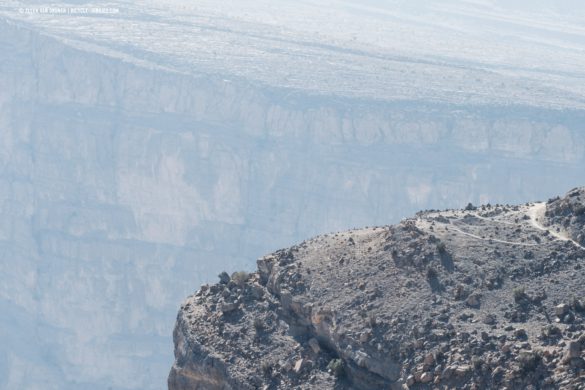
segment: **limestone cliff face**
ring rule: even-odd
[[[52,37],[13,21],[0,20],[0,186],[1,304],[10,321],[1,323],[0,373],[7,388],[75,388],[80,381],[100,387],[160,389],[171,356],[167,349],[175,306],[194,286],[212,278],[222,269],[249,268],[254,257],[321,232],[396,221],[420,208],[457,206],[465,203],[543,198],[582,179],[585,144],[582,111],[551,111],[540,107],[462,106],[424,101],[378,101],[345,98],[268,86],[231,76],[179,72],[159,64],[101,51],[73,40]],[[11,372],[35,372],[33,376],[7,375]],[[38,330],[38,341],[27,338]]]
[[[584,188],[572,191],[560,200],[519,206],[485,206],[458,211],[422,212],[398,225],[349,231],[321,236],[259,259],[257,272],[251,273],[221,274],[219,284],[205,285],[185,301],[179,312],[174,333],[176,359],[169,376],[169,390],[188,389],[362,389],[493,388],[522,388],[545,385],[551,388],[580,386],[585,368],[585,291],[583,285],[585,250],[580,244],[555,233],[561,226],[555,223],[544,226],[543,213],[553,214],[558,202],[571,200],[583,208]]]

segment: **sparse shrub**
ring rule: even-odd
[[[260,317],[256,317],[253,322],[253,325],[257,332],[260,332],[264,330],[265,328],[265,323]]]
[[[342,360],[340,359],[332,359],[327,366],[327,368],[333,375],[337,377],[341,377],[344,373],[344,364]]]
[[[231,277],[231,280],[233,280],[235,284],[241,287],[243,286],[249,277],[248,273],[244,271],[237,271],[239,272],[234,272]]]
[[[481,369],[482,366],[484,362],[483,361],[480,357],[474,356],[471,358],[472,365],[476,371],[477,370]]]
[[[523,286],[520,286],[513,289],[513,294],[515,302],[517,302],[517,303],[525,301],[527,298],[528,297]]]
[[[274,369],[274,363],[271,361],[263,361],[261,364],[261,369],[264,375],[267,376],[271,376],[272,373]]]
[[[434,267],[430,266],[429,266],[426,271],[426,276],[427,280],[437,279],[438,273],[436,269]]]
[[[460,284],[456,286],[454,290],[454,296],[456,300],[462,300],[467,298],[469,294],[469,291],[462,285]]]
[[[548,324],[541,329],[541,336],[544,338],[548,338],[558,336],[562,334],[560,329],[558,327],[551,324]]]
[[[520,369],[526,372],[535,370],[539,363],[541,359],[540,355],[534,351],[524,351],[519,354],[517,360],[519,364]]]
[[[573,211],[576,216],[585,215],[585,206],[579,205],[580,206],[576,206]]]
[[[580,312],[581,312],[585,311],[585,299],[579,299],[575,297],[573,297],[571,305],[574,310]]]
[[[230,280],[230,278],[228,274],[224,271],[218,275],[221,284],[228,284]]]
[[[378,324],[377,317],[373,314],[370,313],[367,318],[367,322],[368,324],[371,328],[375,328]]]

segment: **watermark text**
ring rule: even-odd
[[[35,7],[33,8],[19,8],[18,12],[22,14],[31,14],[54,15],[103,15],[120,14],[120,8],[108,7]]]

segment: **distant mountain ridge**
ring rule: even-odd
[[[111,1],[106,6],[118,11],[111,14],[89,13],[81,15],[31,12],[45,7],[99,9],[104,4],[84,1],[53,3],[13,1],[0,8],[0,15],[84,50],[97,52],[142,66],[193,75],[208,74],[255,83],[264,86],[286,88],[295,93],[386,101],[425,101],[480,105],[484,104],[532,106],[559,109],[585,109],[581,52],[585,47],[585,33],[581,27],[585,17],[578,10],[583,7],[574,6],[575,12],[568,11],[558,2],[553,7],[513,5],[507,2],[447,0],[432,3],[393,1],[366,3],[339,1],[330,2],[324,15],[319,1],[280,1],[277,5],[268,1],[219,3],[209,0],[202,0],[192,5],[178,0],[162,2],[140,0],[131,2]]]

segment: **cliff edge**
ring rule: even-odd
[[[585,187],[544,203],[531,203],[515,206],[501,205],[467,206],[465,210],[425,211],[394,226],[376,227],[324,235],[261,258],[256,273],[221,274],[219,284],[206,285],[186,300],[179,311],[174,335],[176,360],[168,377],[169,390],[204,389],[332,389],[479,388],[585,388],[585,281],[583,235],[584,229]]]

